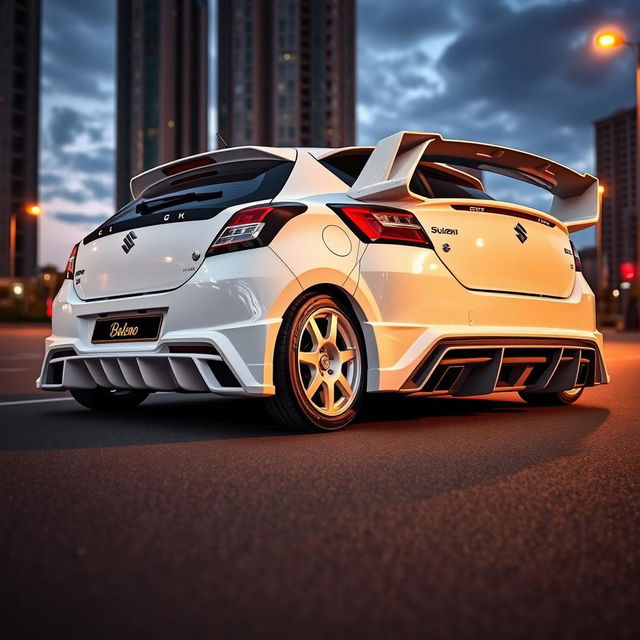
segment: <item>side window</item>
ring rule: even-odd
[[[352,186],[364,167],[371,154],[371,150],[365,153],[345,154],[334,156],[318,161],[325,167],[349,186]]]

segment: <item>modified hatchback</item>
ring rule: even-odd
[[[568,234],[598,223],[600,204],[597,179],[530,153],[493,145],[443,139],[439,134],[402,131],[384,139],[375,146],[330,149],[245,147],[224,149],[170,162],[131,179],[133,200],[74,247],[66,268],[66,280],[54,302],[53,324],[38,386],[49,391],[69,390],[79,403],[92,409],[130,409],[156,390],[265,398],[273,418],[295,429],[336,430],[352,421],[367,393],[467,396],[514,390],[532,405],[571,405],[587,387],[608,382],[600,333],[596,330],[594,296],[582,274],[580,260]],[[550,212],[492,199],[479,178],[467,169],[494,172],[538,186],[554,196]]]

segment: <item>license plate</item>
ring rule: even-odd
[[[92,343],[101,343],[135,341],[153,341],[158,340],[162,318],[162,315],[136,315],[138,316],[117,317],[106,319],[100,319],[96,321],[92,338]]]

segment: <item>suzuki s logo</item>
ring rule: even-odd
[[[523,226],[523,225],[519,223],[514,227],[515,233],[516,231],[516,236],[521,243],[523,243],[527,240],[528,236],[527,237],[527,232]]]
[[[130,231],[124,238],[122,248],[124,252],[128,254],[134,245],[134,241],[137,237],[133,231]]]

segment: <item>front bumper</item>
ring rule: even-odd
[[[284,311],[301,290],[297,279],[272,250],[267,248],[219,256],[205,262],[192,279],[174,291],[115,299],[84,301],[78,297],[70,280],[65,282],[54,302],[52,334],[46,341],[46,353],[37,386],[45,391],[101,387],[160,391],[213,392],[225,395],[267,396],[275,392],[272,376],[273,349]],[[91,337],[96,319],[142,312],[160,312],[164,316],[158,341],[103,344],[92,344]]]

